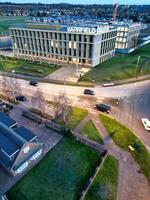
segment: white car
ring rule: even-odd
[[[150,131],[150,120],[146,118],[142,118],[141,120],[142,120],[143,125],[145,129],[146,130]]]

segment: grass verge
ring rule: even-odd
[[[81,131],[81,135],[82,134],[86,136],[90,139],[101,144],[103,144],[104,143],[100,135],[100,134],[96,128],[92,120],[88,121],[86,125],[85,125]]]
[[[99,156],[96,151],[95,151],[89,147],[82,144],[77,141],[72,137],[64,137],[59,144],[52,149],[41,162],[37,165],[26,175],[7,193],[8,198],[12,200],[39,200],[43,199],[48,200],[57,200],[55,199],[64,200],[76,200],[80,191],[83,187],[85,183],[94,172],[96,167],[102,159]]]
[[[27,75],[41,76],[40,77],[49,75],[50,74],[59,69],[61,68],[53,65],[44,64],[46,63],[41,64],[37,62],[33,62],[20,59],[14,58],[0,57],[0,71],[11,72],[14,70],[17,72],[15,73],[19,73]]]
[[[108,155],[105,160],[93,183],[90,188],[86,195],[84,200],[116,200],[117,198],[117,194],[118,176],[118,160],[112,156]]]
[[[100,118],[107,130],[109,134],[117,145],[125,150],[129,151],[132,155],[135,160],[139,165],[142,171],[147,178],[150,184],[150,154],[149,152],[140,140],[136,137],[134,133],[123,125],[118,122],[117,121],[106,116],[102,114],[100,114]],[[128,146],[131,145],[134,149],[134,151],[131,151]]]
[[[131,78],[135,77],[136,69],[136,67],[138,56],[143,56],[141,55],[149,56],[150,54],[150,44],[148,44],[138,49],[134,52],[129,54],[120,54],[109,60],[105,61],[105,62],[100,64],[93,68],[80,79],[80,81],[93,82],[105,82],[109,81],[120,80],[124,79]],[[141,58],[139,65],[139,66],[143,66],[142,67],[140,74],[142,75],[149,74],[150,72],[150,67],[149,69],[150,61],[150,60]]]

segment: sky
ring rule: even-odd
[[[77,0],[73,1],[67,0],[0,0],[0,2],[4,2],[8,1],[6,2],[22,3],[36,3],[34,2],[39,3],[37,2],[46,3],[66,3],[81,4],[111,4],[111,2],[115,1],[113,0]],[[144,4],[149,4],[150,6],[150,0],[118,0],[119,4],[141,4],[139,5]]]

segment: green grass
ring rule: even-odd
[[[17,74],[18,73],[23,73],[31,75],[44,76],[45,76],[59,69],[61,67],[57,67],[53,65],[43,64],[39,64],[41,63],[27,61],[20,59],[12,58],[8,58],[0,57],[0,71],[12,72],[10,71],[15,70]]]
[[[47,154],[45,158],[26,175],[7,193],[8,198],[12,200],[58,200],[56,199],[63,200],[74,200],[78,199],[78,194],[80,190],[84,187],[85,183],[94,172],[96,167],[101,161],[101,159],[97,153],[97,152],[86,146],[80,143],[71,137],[64,137],[59,144]]]
[[[135,160],[139,165],[142,171],[147,178],[150,184],[150,154],[149,152],[140,140],[136,137],[134,133],[123,125],[118,122],[117,121],[106,116],[101,114],[100,117],[100,118],[107,130],[109,134],[117,145],[125,150],[129,151],[132,155]],[[134,147],[135,151],[131,151],[128,147],[130,144],[133,148]],[[139,146],[136,149],[134,146],[136,144]]]
[[[81,131],[81,134],[85,135],[90,139],[99,143],[103,144],[103,141],[100,135],[100,134],[96,128],[92,120],[89,120],[91,121],[87,121],[89,122],[85,125]]]
[[[73,107],[72,110],[72,114],[71,114],[68,126],[72,129],[73,129],[85,118],[88,113],[88,111],[84,109],[76,107]]]
[[[144,55],[149,56],[150,54],[150,44],[148,44],[132,53],[128,55],[122,54],[119,55],[109,60],[104,62],[93,68],[87,73],[82,77],[81,77],[80,81],[83,81],[92,82],[93,79],[96,82],[111,81],[116,80],[120,80],[128,78],[131,78],[135,76],[137,59],[139,55]],[[149,64],[150,66],[150,60],[141,59],[139,66],[142,65],[141,75],[149,74],[150,73],[150,69]]]
[[[9,33],[8,27],[9,28],[12,26],[16,25],[17,23],[21,23],[21,24],[25,23],[25,20],[29,17],[15,16],[0,16],[0,35],[2,35],[4,33]]]
[[[69,119],[67,123],[67,127],[71,129],[77,128],[75,127],[85,118],[88,113],[88,111],[84,109],[77,107],[72,107],[71,110],[70,116],[68,117]],[[63,125],[63,117],[62,114],[57,120],[56,118],[55,122],[61,125]],[[52,103],[51,104],[52,106]]]
[[[117,194],[118,176],[118,160],[117,160],[112,156],[108,155],[95,179],[88,192],[85,198],[85,200],[116,200],[117,198]]]

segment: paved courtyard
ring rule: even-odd
[[[76,83],[80,77],[81,74],[82,76],[87,72],[91,69],[90,68],[82,67],[78,67],[78,69],[76,65],[72,65],[66,64],[66,65],[53,73],[47,76],[47,78],[56,80],[65,81],[63,80],[74,82]]]

